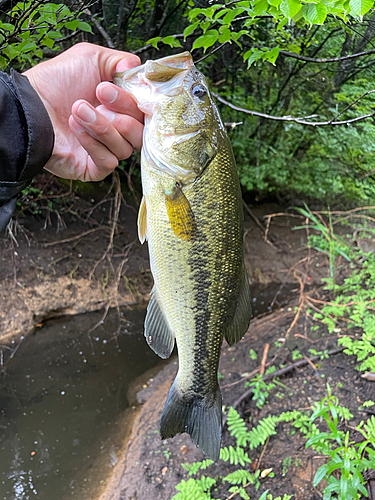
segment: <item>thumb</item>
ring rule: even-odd
[[[98,59],[100,73],[102,81],[109,81],[113,80],[114,74],[117,72],[121,72],[132,68],[137,66],[141,64],[141,61],[139,57],[133,54],[127,52],[119,51],[112,49],[103,48],[103,51],[99,55],[99,61]]]

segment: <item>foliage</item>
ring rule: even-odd
[[[4,70],[11,62],[14,67],[14,60],[22,67],[26,64],[33,65],[44,57],[44,50],[55,50],[59,48],[58,42],[64,37],[64,32],[75,32],[79,30],[92,32],[90,24],[79,19],[82,12],[73,12],[64,4],[60,4],[43,2],[19,2],[0,19],[0,69]]]
[[[271,382],[267,383],[263,380],[262,374],[258,374],[248,382],[245,383],[245,387],[252,387],[253,399],[256,403],[256,405],[260,410],[264,406],[271,390],[275,387],[275,384]]]
[[[309,235],[309,246],[319,252],[327,255],[329,259],[330,277],[332,281],[336,274],[336,267],[337,257],[341,256],[349,262],[351,261],[349,254],[349,244],[342,238],[335,234],[330,216],[328,225],[319,214],[317,215],[311,212],[305,204],[305,208],[295,207],[295,209],[303,215],[308,220],[312,222],[304,226],[298,226],[293,229],[299,229],[304,228],[317,231],[317,235],[313,233]]]
[[[235,43],[242,49],[241,39],[247,37],[253,41],[257,25],[263,17],[271,19],[275,26],[276,31],[282,32],[285,25],[292,20],[300,25],[322,25],[326,20],[327,16],[332,15],[347,21],[349,17],[361,19],[373,6],[373,0],[358,1],[354,0],[347,2],[343,1],[329,2],[318,2],[306,1],[302,4],[301,0],[258,0],[248,1],[244,0],[223,4],[217,3],[204,8],[198,7],[192,2],[188,14],[189,24],[184,31],[184,40],[193,33],[198,34],[192,46],[192,50],[201,48],[205,51],[217,43]],[[288,46],[287,41],[282,42],[282,37],[274,37],[273,44],[266,40],[261,46],[253,47],[243,53],[243,60],[247,62],[248,66],[259,60],[267,61],[274,64],[279,55],[281,47]],[[169,37],[155,37],[148,42],[156,46],[159,41],[172,46],[181,46],[174,36]],[[293,50],[297,52],[301,50],[298,41],[294,40]]]
[[[375,461],[375,417],[371,416],[366,422],[362,421],[354,430],[365,438],[360,442],[350,440],[349,432],[344,432],[340,427],[342,421],[350,420],[353,416],[347,408],[340,405],[337,397],[332,394],[331,388],[327,384],[327,396],[312,405],[312,415],[298,410],[282,413],[278,416],[272,415],[261,420],[258,425],[249,431],[245,422],[233,408],[229,409],[227,419],[229,434],[236,439],[237,448],[231,446],[221,449],[220,460],[232,465],[240,464],[243,468],[236,469],[225,476],[218,476],[214,478],[204,475],[199,478],[191,478],[184,480],[175,488],[179,491],[172,500],[212,500],[210,490],[220,484],[232,484],[228,493],[237,493],[243,499],[250,498],[245,488],[252,484],[257,491],[260,486],[260,471],[253,473],[246,469],[251,461],[245,449],[247,445],[250,451],[265,443],[267,439],[276,434],[276,428],[279,423],[288,423],[296,429],[306,441],[306,448],[311,447],[319,454],[327,457],[327,462],[318,469],[314,479],[314,486],[318,485],[322,480],[326,480],[328,484],[323,493],[324,500],[329,500],[334,497],[340,500],[357,500],[361,494],[367,497],[363,473],[371,469]],[[211,459],[191,464],[182,464],[189,476],[198,474],[200,470],[212,469],[214,463]],[[272,496],[267,489],[258,500],[272,500]],[[292,456],[289,462],[283,464],[283,475],[292,463]],[[293,496],[285,495],[279,500],[289,500]],[[319,422],[325,426],[324,430],[318,426]],[[296,467],[300,463],[295,460]]]
[[[359,363],[358,370],[375,372],[375,292],[374,288],[375,276],[375,256],[373,252],[364,253],[358,246],[351,246],[334,232],[330,223],[329,230],[321,217],[317,223],[318,217],[309,211],[300,209],[303,214],[315,223],[307,226],[314,229],[318,233],[309,237],[309,243],[314,245],[316,250],[329,255],[331,272],[330,277],[324,280],[326,284],[325,288],[335,294],[334,298],[323,305],[320,313],[315,313],[313,318],[327,324],[330,333],[339,330],[342,322],[344,321],[346,328],[356,331],[357,336],[342,336],[339,340],[339,345],[345,346],[345,353],[349,355],[355,355]],[[344,257],[350,264],[345,267],[345,275],[339,285],[336,280],[337,260],[339,256]],[[364,225],[359,225],[356,230],[364,229]],[[333,275],[331,269],[335,269]]]
[[[311,421],[319,419],[325,421],[329,431],[320,432],[307,441],[306,446],[318,445],[324,455],[328,456],[327,462],[319,468],[315,475],[313,485],[317,486],[322,480],[326,480],[328,485],[324,490],[323,500],[334,498],[341,500],[358,500],[361,495],[368,496],[364,483],[363,472],[372,468],[375,462],[374,434],[375,426],[375,419],[373,415],[365,424],[364,420],[354,429],[362,434],[364,440],[360,442],[350,441],[349,431],[345,432],[339,429],[340,421],[351,418],[350,412],[344,407],[339,406],[338,398],[333,395],[328,384],[328,395],[319,402],[314,405],[314,411],[311,417]],[[339,470],[339,478],[332,473]]]

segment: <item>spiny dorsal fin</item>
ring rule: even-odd
[[[138,234],[140,242],[143,244],[144,242],[147,238],[147,210],[145,197],[143,195],[139,209],[138,216]]]
[[[165,194],[166,207],[171,227],[175,235],[181,239],[188,241],[195,237],[197,228],[194,215],[189,203],[179,184],[177,182],[170,194]]]
[[[175,337],[169,328],[168,324],[167,324],[161,309],[157,301],[155,293],[151,291],[151,298],[147,308],[147,312],[144,327],[145,328],[144,333],[147,342],[151,349],[162,358],[165,359],[169,357],[174,347]]]
[[[249,281],[246,269],[244,269],[244,274],[241,286],[235,314],[232,322],[225,334],[225,338],[230,346],[238,342],[245,334],[249,326],[252,312],[251,303],[251,295]]]

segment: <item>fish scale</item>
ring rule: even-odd
[[[231,345],[242,338],[248,327],[251,313],[249,284],[243,257],[243,220],[241,191],[231,145],[203,75],[195,68],[188,53],[159,59],[152,67],[152,82],[148,77],[148,63],[118,76],[115,82],[134,96],[140,108],[146,111],[144,142],[142,153],[142,175],[143,199],[139,223],[141,239],[147,238],[154,284],[145,322],[145,335],[150,347],[162,357],[169,357],[176,338],[179,361],[178,373],[169,393],[160,424],[162,438],[173,437],[176,433],[188,432],[193,442],[210,458],[218,460],[220,449],[222,418],[222,402],[217,375],[222,342],[224,336]]]

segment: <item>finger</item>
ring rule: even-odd
[[[136,151],[140,151],[142,147],[143,131],[143,124],[131,116],[119,113],[115,113],[114,111],[110,110],[103,105],[99,105],[96,109],[99,113],[103,115],[115,128],[121,136],[129,142]]]
[[[112,80],[115,72],[121,72],[132,68],[137,66],[141,64],[141,61],[139,57],[133,54],[112,49],[101,47],[98,49],[98,65],[100,70],[101,76],[102,81]]]
[[[96,181],[104,179],[108,175],[118,166],[118,158],[101,143],[95,139],[75,120],[73,116],[70,116],[69,121],[70,128],[81,145],[86,151],[89,156],[87,159],[86,169],[83,175],[78,180],[87,181],[92,180]]]
[[[113,111],[131,116],[143,124],[144,121],[144,115],[138,108],[135,101],[133,99],[130,94],[113,84],[108,82],[103,82],[97,86],[96,95],[99,101],[109,109]]]
[[[72,115],[76,122],[81,125],[86,132],[94,139],[98,142],[102,144],[119,159],[124,159],[129,157],[133,151],[133,147],[131,143],[121,135],[118,131],[103,114],[99,113],[95,108],[85,101],[79,100],[74,103],[72,109]],[[140,140],[142,132],[139,128],[138,134]],[[132,133],[133,140],[135,140],[136,133]]]

